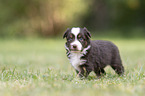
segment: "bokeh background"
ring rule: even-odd
[[[96,94],[99,96],[144,96],[145,86],[145,18],[145,0],[0,0],[0,96],[96,96]],[[91,32],[92,38],[90,39],[95,40],[99,39],[104,40],[108,40],[112,42],[118,46],[120,53],[123,65],[125,69],[125,75],[119,77],[109,66],[105,68],[107,74],[99,79],[98,79],[92,71],[88,78],[82,80],[78,78],[76,73],[65,54],[66,52],[64,45],[66,40],[62,38],[64,31],[68,28],[75,27],[79,27],[85,27]]]
[[[34,37],[53,37],[62,35],[66,28],[75,26],[86,27],[93,33],[100,36],[108,36],[131,37],[144,37],[145,35],[145,0],[0,0],[0,37]]]

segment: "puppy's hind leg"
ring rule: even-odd
[[[123,75],[124,73],[124,66],[123,68],[122,64],[114,64],[110,66],[115,70],[115,72],[119,75]]]
[[[112,58],[112,61],[110,66],[113,68],[118,75],[123,75],[124,73],[124,68],[122,64],[121,58],[119,54],[119,53],[115,55],[114,54],[114,58]]]

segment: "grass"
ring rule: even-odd
[[[64,44],[65,40],[57,39],[20,39],[4,40],[0,39],[0,96],[77,96],[81,95],[86,96],[123,96],[144,96],[145,84],[145,64],[144,66],[145,58],[145,50],[144,39],[106,39],[115,43],[119,47],[124,67],[125,67],[125,75],[121,77],[117,76],[114,72],[110,67],[105,68],[107,75],[99,79],[94,79],[96,78],[94,73],[91,73],[88,79],[81,80],[77,77],[75,72],[68,61],[65,53]]]

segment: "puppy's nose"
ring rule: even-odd
[[[76,49],[77,47],[77,45],[73,45],[73,48]]]

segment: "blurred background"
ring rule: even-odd
[[[145,84],[145,16],[145,0],[0,0],[0,96],[79,96],[94,96],[97,94],[100,96],[120,96],[144,96]],[[107,75],[97,80],[93,71],[90,75],[89,79],[80,80],[77,75],[74,69],[71,65],[65,53],[66,53],[64,44],[66,40],[61,37],[68,27],[86,27],[91,33],[93,40],[99,39],[108,40],[112,42],[118,46],[125,71],[125,75],[120,77],[109,67],[105,68]]]
[[[90,30],[92,34],[103,36],[110,36],[131,37],[144,37],[145,35],[145,0],[11,0],[0,0],[0,37],[53,37],[62,35],[66,28],[70,27],[70,28],[75,26],[86,27]]]

